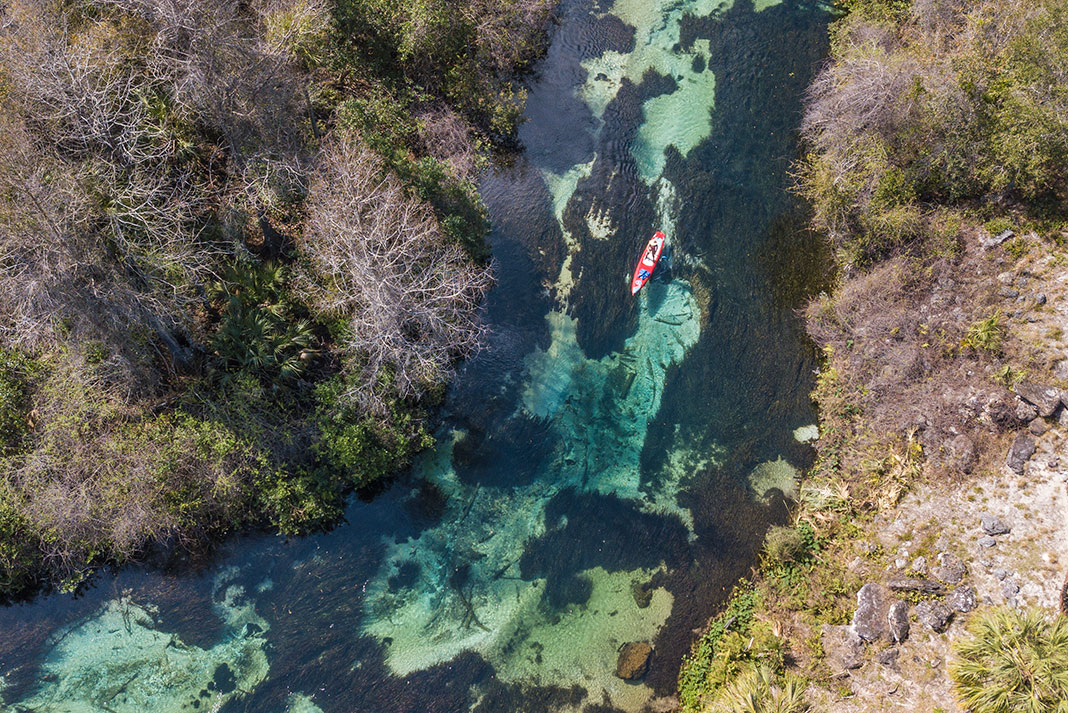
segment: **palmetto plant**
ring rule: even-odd
[[[298,318],[287,299],[283,268],[279,265],[242,263],[228,269],[223,279],[214,289],[215,299],[224,300],[219,328],[213,340],[213,347],[229,369],[250,372],[263,376],[295,377],[303,374],[315,352],[316,338],[310,320]]]
[[[804,689],[795,680],[782,678],[769,668],[761,666],[742,673],[722,691],[709,709],[707,713],[805,713],[811,709],[804,697]]]
[[[949,671],[962,706],[972,713],[1068,713],[1068,618],[1038,609],[1023,611],[1003,607],[977,613],[968,624],[969,635],[954,646],[956,657],[950,664]]]

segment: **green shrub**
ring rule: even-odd
[[[955,659],[950,662],[949,671],[958,698],[963,706],[972,713],[1063,713],[1068,697],[1068,618],[1035,609],[1021,611],[1006,607],[979,611],[973,615],[968,625],[968,635],[954,644]]]
[[[342,378],[338,377],[319,384],[315,389],[316,407],[315,418],[320,434],[314,449],[325,467],[337,473],[353,487],[363,487],[378,479],[392,474],[408,464],[414,454],[433,445],[433,437],[427,433],[413,408],[398,400],[391,403],[387,414],[379,416],[366,415],[350,404],[352,400],[342,397],[348,386]]]
[[[709,708],[709,713],[805,713],[811,709],[804,697],[804,688],[798,680],[778,675],[767,666],[758,666],[742,673],[723,689]]]
[[[764,547],[764,556],[769,563],[780,564],[786,564],[796,562],[804,556],[806,551],[804,538],[797,528],[776,525],[769,528],[765,538]]]
[[[1000,310],[992,315],[971,325],[961,343],[962,347],[981,352],[1000,354],[1006,333],[1006,329],[1001,320]]]
[[[31,378],[39,372],[39,366],[31,359],[18,351],[0,348],[0,456],[8,455],[18,449],[30,427],[30,406],[29,391]]]

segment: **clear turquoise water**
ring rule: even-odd
[[[786,518],[785,498],[812,454],[794,431],[815,421],[808,396],[814,359],[794,313],[825,272],[818,245],[786,189],[803,89],[824,53],[826,13],[817,3],[692,0],[564,0],[548,55],[531,81],[522,157],[484,179],[499,281],[485,308],[492,329],[487,350],[463,367],[447,399],[438,430],[438,446],[389,487],[354,500],[344,523],[329,533],[291,541],[259,536],[233,541],[209,563],[175,573],[133,569],[102,575],[78,598],[53,595],[0,611],[0,696],[10,710],[63,711],[587,711],[639,711],[654,698],[672,694],[681,656],[734,581],[749,570],[767,525]],[[669,233],[669,253],[637,300],[629,297],[629,274],[647,238],[657,228]],[[650,641],[655,650],[650,671],[640,683],[614,677],[617,649],[632,640]]]

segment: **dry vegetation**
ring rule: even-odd
[[[0,11],[0,597],[48,581],[75,584],[98,562],[127,560],[154,546],[170,552],[195,549],[225,531],[267,521],[286,531],[300,531],[336,517],[344,490],[392,472],[429,441],[420,422],[424,402],[448,377],[451,363],[479,346],[478,305],[491,280],[482,245],[486,217],[472,182],[490,146],[513,135],[522,100],[515,75],[539,52],[550,5],[544,0],[492,3],[289,0],[94,0],[74,4],[48,0],[14,0]]]
[[[812,302],[805,314],[807,329],[826,354],[813,396],[820,408],[819,458],[803,484],[792,527],[770,530],[763,561],[752,582],[743,582],[693,650],[680,675],[680,708],[697,713],[717,710],[748,672],[770,666],[782,676],[802,675],[812,684],[810,702],[849,700],[849,710],[866,710],[865,697],[888,695],[882,687],[847,691],[850,678],[828,668],[820,631],[850,622],[863,576],[884,577],[889,558],[876,544],[887,523],[911,520],[897,509],[904,494],[922,488],[954,504],[965,485],[981,478],[997,483],[1003,472],[1008,441],[1034,417],[1011,390],[1023,377],[1051,381],[1051,364],[1064,356],[1059,329],[1049,343],[1036,339],[1032,324],[1048,326],[1046,302],[1062,292],[1048,281],[1065,258],[1068,215],[1068,2],[1005,0],[845,0],[846,15],[832,26],[832,60],[812,84],[803,125],[808,151],[797,168],[799,190],[812,201],[815,223],[837,250],[840,284]],[[1008,228],[1018,236],[1002,243],[991,239]],[[867,676],[882,681],[881,666]],[[938,520],[932,531],[948,529]]]

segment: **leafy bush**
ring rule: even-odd
[[[806,713],[810,708],[804,697],[804,689],[798,680],[777,675],[774,671],[765,666],[758,666],[742,673],[724,689],[708,709],[709,713]]]
[[[969,635],[954,644],[955,659],[950,662],[949,671],[958,697],[963,706],[973,713],[1061,713],[1068,698],[1068,619],[1061,615],[1052,615],[1039,609],[1023,611],[1005,607],[979,611],[973,615],[968,626]]]
[[[770,563],[783,564],[795,562],[805,554],[805,541],[801,533],[796,528],[776,525],[769,528],[765,538],[764,547],[764,556]]]
[[[1000,311],[997,311],[989,317],[971,325],[961,343],[962,347],[992,354],[1000,354],[1006,333],[1006,329],[1002,322]]]
[[[811,147],[798,169],[799,189],[814,204],[814,223],[863,266],[893,253],[929,249],[926,239],[940,206],[1007,198],[1026,204],[1036,215],[1056,208],[1068,185],[1068,82],[1061,68],[1068,65],[1068,0],[1043,0],[1026,4],[989,0],[972,3],[910,2],[906,0],[841,0],[849,15],[835,23],[831,38],[834,61],[812,82],[802,130]]]
[[[38,366],[22,353],[12,350],[0,348],[0,456],[8,455],[17,450],[29,428],[30,410],[28,381],[33,374],[39,370]]]

